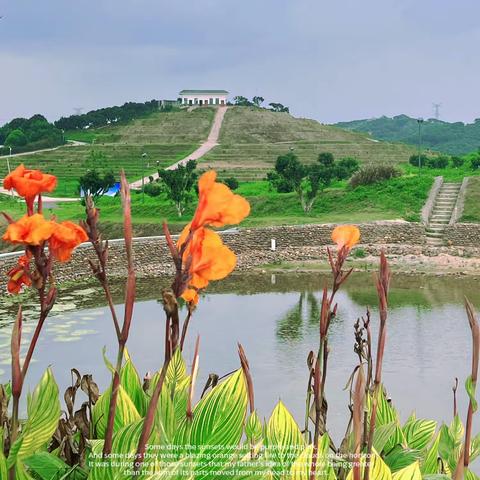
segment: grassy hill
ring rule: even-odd
[[[221,176],[235,176],[242,181],[254,180],[264,178],[267,171],[272,169],[277,157],[292,148],[303,163],[315,162],[319,153],[329,151],[337,158],[352,156],[363,162],[390,162],[394,163],[405,162],[415,150],[409,146],[372,140],[367,135],[347,131],[320,123],[314,120],[295,118],[287,113],[279,113],[252,107],[231,107],[226,113],[220,136],[220,145],[211,151],[202,162],[201,168],[215,168]]]
[[[422,144],[434,150],[457,155],[476,150],[480,147],[480,118],[470,125],[459,122],[451,123],[429,118],[422,123]],[[391,118],[386,117],[358,120],[347,122],[341,122],[334,125],[338,127],[352,131],[369,133],[375,139],[387,141],[401,142],[414,145],[418,145],[418,126],[417,119],[402,115]]]
[[[404,162],[416,150],[406,145],[374,141],[364,134],[351,132],[321,124],[313,120],[295,118],[287,113],[276,113],[268,110],[249,107],[230,107],[226,114],[220,136],[220,145],[211,151],[200,163],[201,169],[216,168],[221,177],[235,176],[241,181],[263,179],[272,168],[277,156],[293,148],[302,162],[314,162],[320,152],[331,151],[337,158],[352,156],[364,162]],[[144,169],[147,174],[156,172],[157,166],[165,167],[186,156],[207,138],[215,114],[212,108],[198,108],[191,111],[182,109],[170,112],[158,112],[122,125],[67,131],[65,138],[88,143],[83,146],[66,146],[54,150],[12,158],[12,168],[22,162],[28,165],[55,174],[62,180],[57,195],[74,196],[78,179],[89,166],[88,157],[92,148],[105,154],[106,160],[98,169],[118,171],[123,167],[131,181],[140,178]],[[6,174],[6,163],[0,162],[0,175]],[[144,166],[141,156],[143,152],[148,153]]]
[[[157,162],[160,167],[165,167],[188,155],[207,137],[214,114],[213,109],[207,108],[190,111],[159,112],[123,125],[108,126],[95,129],[66,132],[67,139],[88,142],[83,146],[65,146],[52,151],[41,152],[12,158],[10,163],[12,168],[21,163],[57,175],[61,181],[56,195],[72,196],[76,194],[75,190],[79,178],[89,166],[88,158],[92,148],[105,154],[106,159],[103,165],[97,166],[101,170],[113,170],[116,174],[123,167],[131,181],[142,177],[142,172],[151,173],[157,171]],[[0,174],[2,178],[7,172],[6,162],[0,162]],[[142,152],[148,153],[144,163],[142,157]]]

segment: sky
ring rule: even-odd
[[[51,120],[74,113],[75,108],[87,110],[134,101],[175,98],[181,89],[227,89],[231,95],[262,96],[269,102],[279,102],[289,106],[293,114],[326,123],[401,114],[427,118],[434,116],[432,103],[441,103],[440,119],[469,122],[480,116],[480,65],[478,47],[480,43],[480,2],[476,0],[115,0],[0,0],[0,87],[0,125],[15,117],[41,113]]]

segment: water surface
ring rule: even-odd
[[[237,342],[241,342],[248,356],[253,374],[257,407],[261,416],[268,417],[276,402],[281,398],[299,422],[303,422],[308,374],[306,363],[307,352],[318,349],[318,313],[321,288],[329,278],[319,274],[288,274],[238,275],[213,286],[202,299],[192,321],[185,353],[187,363],[191,361],[194,339],[199,334],[201,338],[200,375],[198,385],[200,390],[211,371],[221,375],[238,368]],[[468,295],[473,303],[480,307],[480,296],[477,279],[469,278],[395,276],[393,281],[390,299],[387,346],[384,363],[384,384],[404,420],[415,409],[418,416],[450,421],[452,416],[452,387],[455,377],[459,378],[459,409],[464,418],[466,410],[466,397],[463,386],[470,365],[471,343],[469,327],[462,303],[464,295]],[[91,285],[76,285],[61,290],[59,304],[48,320],[28,376],[27,385],[32,387],[47,366],[51,365],[63,392],[70,381],[70,368],[75,367],[83,373],[91,373],[102,388],[109,382],[109,374],[102,360],[102,347],[107,346],[107,355],[113,360],[116,354],[113,326],[100,289]],[[337,298],[339,305],[338,315],[331,327],[327,396],[329,403],[329,427],[337,442],[346,427],[348,395],[344,387],[357,361],[353,348],[353,324],[370,306],[372,313],[372,326],[375,339],[378,325],[377,302],[371,274],[354,274]],[[139,300],[136,306],[129,342],[129,351],[141,375],[160,368],[163,356],[164,313],[158,300],[161,289],[169,281],[162,279],[152,279],[139,282]],[[9,377],[9,338],[16,300],[5,296],[0,305],[0,379],[5,382]],[[26,298],[24,337],[30,337],[35,323],[36,309]],[[122,297],[123,285],[115,285],[118,314],[122,314]]]

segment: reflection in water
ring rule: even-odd
[[[298,302],[278,320],[276,332],[278,337],[284,340],[294,340],[303,338],[305,324],[309,325],[313,324],[318,326],[319,310],[319,302],[312,292],[303,291],[299,295]]]
[[[271,275],[243,275],[213,284],[201,301],[192,322],[185,353],[187,363],[191,361],[193,350],[193,339],[201,334],[200,390],[211,371],[221,375],[238,367],[236,341],[242,342],[250,361],[256,393],[256,404],[261,416],[267,416],[280,397],[299,421],[303,418],[307,377],[306,358],[309,351],[317,349],[319,306],[325,275],[276,274],[273,283]],[[475,305],[480,306],[480,293],[476,279],[395,276],[392,284],[384,372],[385,386],[404,419],[416,408],[418,416],[450,421],[452,409],[451,387],[455,377],[466,379],[470,361],[470,334],[463,307],[463,296],[467,295]],[[110,359],[116,352],[116,343],[110,317],[99,287],[76,285],[62,289],[59,296],[61,303],[49,319],[27,378],[27,389],[34,385],[46,367],[52,364],[56,378],[63,390],[70,382],[70,368],[75,367],[83,373],[92,373],[100,388],[106,388],[110,375],[103,362],[102,349],[105,345]],[[353,349],[354,335],[353,326],[358,317],[364,315],[367,305],[372,309],[372,331],[375,339],[378,322],[377,301],[371,275],[353,274],[338,296],[338,314],[331,326],[329,368],[326,388],[329,405],[329,423],[332,434],[338,439],[346,427],[348,395],[343,389],[357,361]],[[159,368],[163,357],[163,310],[157,300],[162,287],[168,284],[168,279],[140,280],[129,345],[129,351],[141,375]],[[19,298],[3,297],[0,307],[0,382],[9,379],[9,340],[11,325]],[[26,296],[25,301],[25,337],[32,334],[38,312],[33,297]],[[118,312],[122,311],[123,283],[114,287]],[[459,410],[465,413],[467,396],[462,392],[459,399]]]

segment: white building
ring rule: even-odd
[[[228,95],[228,91],[224,90],[183,90],[179,92],[179,97],[178,101],[183,105],[226,105]]]

